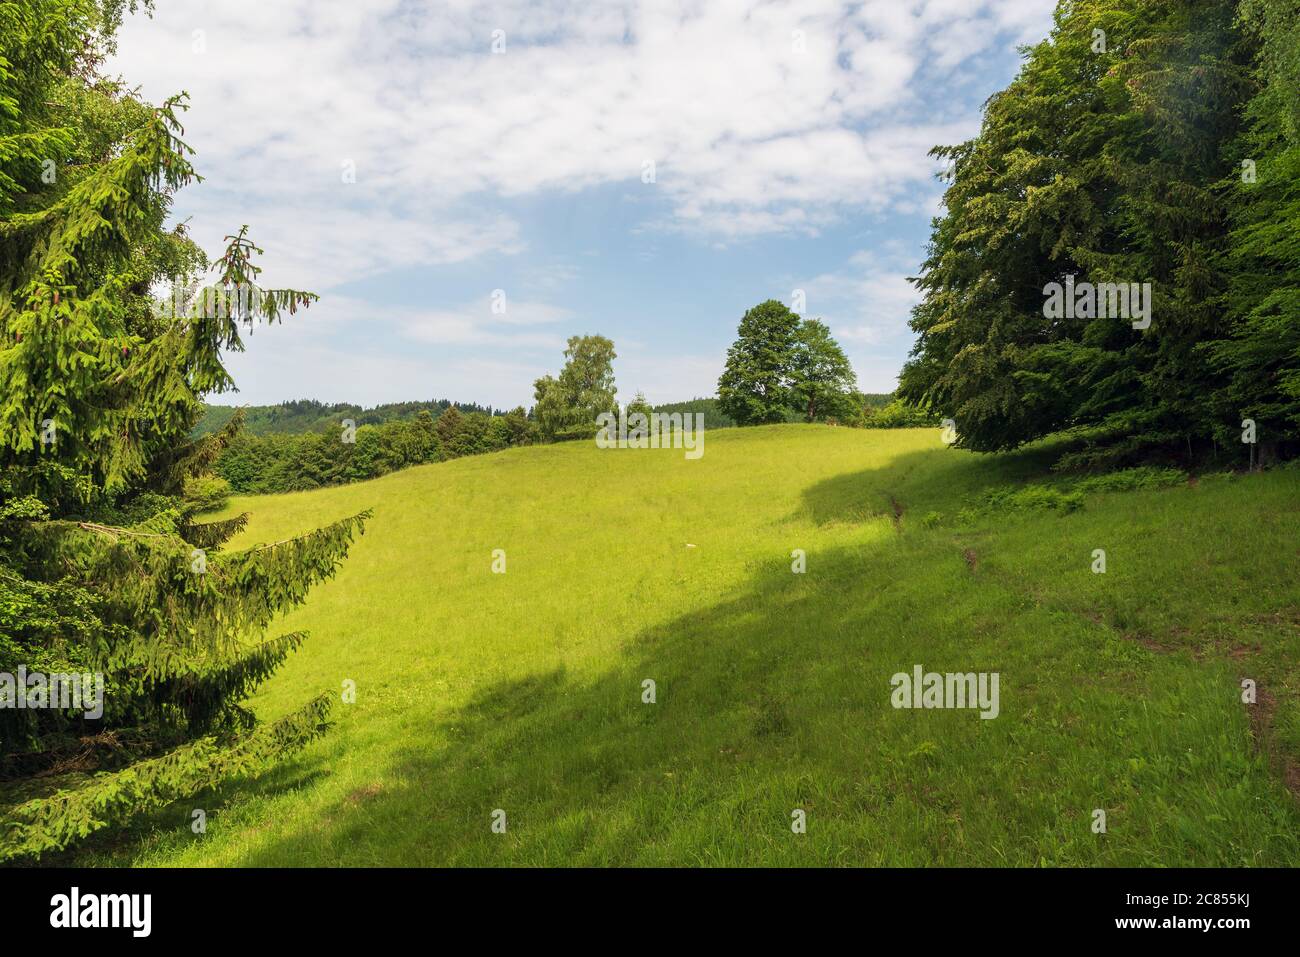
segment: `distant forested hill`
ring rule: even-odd
[[[654,411],[664,413],[704,413],[705,429],[713,429],[735,427],[736,421],[722,412],[716,398],[696,398],[687,401],[654,406]]]
[[[412,419],[422,410],[428,410],[435,418],[452,405],[463,413],[478,412],[499,415],[501,411],[473,403],[460,403],[445,399],[381,404],[369,409],[349,403],[326,404],[314,399],[303,399],[265,406],[246,406],[244,430],[254,435],[289,434],[320,431],[325,428],[335,428],[345,419],[352,419],[357,426]],[[198,437],[218,430],[230,420],[236,408],[232,406],[205,405],[204,415],[193,432]]]
[[[349,403],[324,403],[310,398],[260,406],[246,406],[244,431],[253,435],[296,434],[337,427],[344,419],[352,419],[356,425],[377,425],[385,422],[412,420],[421,410],[428,410],[435,418],[452,405],[463,413],[478,412],[499,416],[503,411],[472,403],[455,402],[445,399],[381,404],[369,409]],[[717,398],[696,398],[691,400],[654,406],[656,412],[704,412],[706,429],[734,427],[736,422],[720,410]],[[206,405],[203,417],[193,431],[196,438],[217,431],[229,421],[235,410],[234,406]],[[883,408],[893,397],[889,394],[863,394],[864,404],[873,408]],[[790,421],[798,421],[800,417],[792,412]]]

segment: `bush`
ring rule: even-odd
[[[1047,485],[1030,485],[1016,489],[995,489],[984,494],[983,503],[989,510],[1000,511],[1053,510],[1069,513],[1083,508],[1083,494],[1076,491],[1064,492]]]
[[[1082,480],[1074,484],[1074,491],[1085,493],[1131,491],[1135,490],[1165,488],[1183,484],[1187,481],[1187,475],[1178,469],[1152,467],[1148,466],[1123,470]]]
[[[537,432],[521,408],[500,416],[479,412],[463,413],[453,405],[435,420],[428,410],[421,410],[412,418],[359,426],[348,442],[341,428],[330,426],[321,431],[296,434],[271,433],[261,436],[240,433],[222,453],[215,467],[237,493],[270,493],[305,490],[371,479],[411,466],[497,450],[533,441]]]
[[[186,479],[183,488],[183,497],[185,504],[195,512],[206,512],[219,510],[227,506],[232,489],[230,482],[218,475],[206,474]]]
[[[876,409],[864,405],[861,411],[861,426],[868,428],[906,428],[936,426],[940,425],[940,416],[907,403],[900,399],[894,399],[882,408]]]

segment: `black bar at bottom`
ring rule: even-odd
[[[929,946],[948,940],[976,945],[997,940],[1173,939],[1183,945],[1194,937],[1222,946],[1273,938],[1292,939],[1298,927],[1295,870],[955,870],[264,870],[63,870],[27,868],[0,871],[0,909],[9,939],[30,946],[33,935],[121,941],[128,946],[184,943],[204,947],[279,939],[340,945],[352,939],[372,945],[399,933],[456,929],[487,944],[511,935],[528,941],[602,939],[609,943],[659,940],[684,921],[737,939],[764,936],[783,925],[793,933],[815,921],[817,934],[840,929],[866,940],[900,930]]]

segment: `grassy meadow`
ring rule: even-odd
[[[531,447],[410,469],[362,484],[234,501],[228,514],[253,513],[235,547],[282,539],[370,507],[375,515],[336,578],[320,587],[272,633],[307,628],[312,636],[252,700],[261,718],[278,717],[318,692],[356,682],[356,703],[336,703],[329,734],[266,776],[166,809],[117,834],[94,837],[66,860],[87,865],[1297,865],[1300,857],[1300,523],[1300,470],[1208,477],[1160,489],[1086,493],[1082,510],[971,508],[987,490],[1052,479],[1049,449],[986,457],[946,448],[934,429],[883,431],[788,425],[709,433],[702,460],[688,462],[680,450],[597,450],[590,442]],[[1000,716],[983,721],[975,710],[895,710],[889,678],[920,664],[927,671],[1000,673]],[[1242,703],[1241,679],[1257,681],[1258,703]],[[206,834],[191,833],[193,807],[207,810]],[[806,810],[807,833],[791,832],[794,808]],[[492,550],[506,550],[506,574],[492,573]],[[792,550],[806,551],[807,573],[792,573]],[[1106,550],[1107,572],[1094,575],[1092,552]],[[1106,810],[1106,834],[1093,833],[1093,810]],[[656,682],[656,703],[642,704],[643,680]],[[490,829],[494,809],[506,811],[506,833]]]

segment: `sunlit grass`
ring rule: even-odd
[[[254,700],[260,716],[272,719],[317,693],[356,681],[357,703],[335,705],[332,732],[286,765],[254,782],[178,805],[82,852],[81,862],[183,865],[706,864],[1272,865],[1300,863],[1300,809],[1285,785],[1287,755],[1299,758],[1300,502],[1296,470],[1150,491],[1087,495],[1083,511],[957,515],[984,490],[1042,475],[1043,453],[983,458],[943,447],[936,430],[878,431],[782,426],[711,433],[700,461],[671,450],[598,450],[588,443],[522,449],[417,468],[355,486],[237,501],[253,518],[237,546],[280,539],[369,507],[375,515],[341,571],[280,625],[313,635]],[[1000,673],[1001,716],[981,721],[976,711],[894,710],[889,677],[919,663],[927,670]],[[1266,689],[1266,713],[1240,702],[1243,676]],[[191,808],[208,810],[207,834],[190,832]],[[791,833],[792,809],[807,810],[807,834]],[[807,552],[807,574],[791,573],[792,549]],[[493,549],[506,550],[507,574],[491,573]],[[641,703],[643,680],[657,682],[657,704]],[[1107,573],[1090,571],[1095,548],[1107,550]],[[1092,833],[1093,810],[1106,810],[1107,834]],[[490,831],[491,812],[506,811],[506,834]]]

